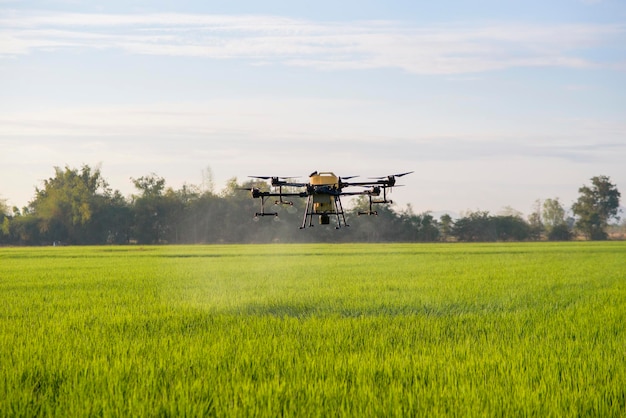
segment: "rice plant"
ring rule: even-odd
[[[582,416],[625,416],[626,406],[626,244],[618,242],[584,243],[465,244],[417,245],[413,244],[263,245],[236,246],[0,248],[0,416],[417,416]]]

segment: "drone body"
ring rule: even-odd
[[[376,177],[374,181],[352,182],[347,181],[357,176],[340,177],[331,172],[319,172],[315,171],[309,175],[309,183],[290,182],[289,177],[267,176],[249,176],[256,179],[270,180],[270,186],[275,190],[271,191],[262,191],[257,187],[247,188],[251,193],[252,197],[261,199],[261,212],[256,212],[254,217],[278,216],[278,212],[265,212],[265,202],[268,197],[279,197],[274,203],[293,206],[293,202],[282,199],[285,198],[298,197],[307,199],[301,229],[313,226],[313,216],[319,216],[320,225],[328,225],[332,216],[336,219],[336,228],[346,227],[347,225],[341,200],[341,196],[368,196],[369,204],[369,211],[359,212],[359,215],[377,215],[377,211],[373,210],[373,204],[388,204],[393,202],[387,199],[387,190],[396,186],[396,178],[412,173],[408,172],[381,177]],[[290,191],[283,191],[283,187],[288,187]],[[354,188],[362,189],[354,192]],[[382,195],[382,199],[375,199]]]

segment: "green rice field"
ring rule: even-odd
[[[166,246],[0,248],[0,416],[238,416],[242,417],[443,416],[626,416],[626,242],[573,242],[563,243],[471,244],[393,244]]]

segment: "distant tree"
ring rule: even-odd
[[[451,234],[453,226],[453,221],[452,217],[448,214],[445,214],[440,217],[439,222],[439,228],[441,240],[446,241],[448,240],[448,238]]]
[[[202,172],[202,183],[200,188],[202,193],[207,193],[214,194],[215,185],[213,172],[210,166],[207,166]]]
[[[241,194],[239,189],[243,187],[254,186],[253,182],[249,182],[248,184],[240,185],[236,177],[231,177],[233,178],[228,179],[225,187],[222,191],[221,196],[224,197],[229,197],[236,196]],[[265,187],[265,182],[261,185]]]
[[[559,198],[549,199],[544,200],[542,214],[543,223],[549,228],[556,226],[565,222],[565,210],[562,205],[559,201]]]
[[[353,207],[346,215],[350,228],[341,233],[352,241],[371,242],[405,242],[426,241],[430,240],[429,234],[439,234],[432,229],[437,228],[433,222],[432,216],[427,213],[418,215],[414,213],[412,208],[409,204],[405,209],[398,213],[389,205],[374,205],[372,208],[378,215],[363,214],[370,210],[368,196],[358,196],[353,202]],[[328,236],[332,239],[338,234]]]
[[[419,215],[420,219],[418,230],[418,241],[423,242],[431,242],[439,240],[439,226],[437,221],[430,212],[425,212]]]
[[[140,197],[144,198],[157,197],[161,196],[165,187],[165,179],[156,175],[154,172],[149,175],[140,177],[139,179],[131,178],[131,180],[136,188],[141,192]]]
[[[547,236],[548,240],[553,241],[568,241],[572,239],[572,232],[569,226],[565,223],[554,226],[549,232]]]
[[[0,198],[0,217],[4,215],[8,215],[9,213],[9,208],[6,199],[4,199]]]
[[[0,199],[0,243],[5,243],[9,242],[10,238],[10,219],[8,215],[8,206],[5,199]]]
[[[13,217],[9,222],[3,223],[3,233],[5,233],[10,243],[20,245],[37,245],[41,244],[43,239],[40,228],[40,220],[34,215],[29,213],[27,214]]]
[[[391,221],[391,225],[397,225],[397,230],[393,231],[394,236],[390,240],[400,241],[425,242],[432,242],[437,240],[439,236],[439,231],[438,224],[430,212],[426,212],[419,214],[414,213],[411,205],[407,203],[407,207],[398,216],[393,212],[389,213],[396,216],[389,217],[388,219],[398,218],[398,222]],[[388,226],[383,226],[388,228]]]
[[[607,239],[608,235],[606,229],[610,220],[613,219],[619,220],[618,215],[619,211],[620,193],[615,185],[611,183],[609,176],[597,176],[591,178],[591,187],[584,185],[578,190],[580,194],[577,201],[572,205],[572,210],[576,218],[576,227],[587,239],[596,240],[600,240]]]
[[[508,215],[491,216],[487,211],[478,211],[471,213],[455,221],[452,231],[452,235],[456,237],[458,241],[478,242],[501,241],[521,241],[529,239],[530,235],[530,226],[520,216]]]
[[[133,225],[132,237],[139,243],[146,244],[157,244],[163,242],[166,228],[165,221],[167,216],[163,194],[165,187],[165,179],[153,173],[136,179],[130,178],[140,195],[132,195]]]
[[[623,240],[626,239],[626,219],[622,219],[620,223],[618,224],[609,225],[608,231],[609,231],[610,236],[619,239]]]
[[[5,216],[0,215],[0,243],[8,243],[11,241],[10,228],[11,223],[9,218]]]
[[[196,195],[188,186],[184,186],[181,190],[176,191],[170,188],[166,189],[162,199],[163,221],[163,240],[168,243],[180,243],[183,239],[183,232],[184,220],[188,211],[189,203]]]
[[[493,223],[494,222],[498,241],[523,241],[528,239],[531,235],[531,230],[529,225],[523,218],[523,213],[509,206],[507,206],[502,209],[498,215],[492,218]]]
[[[101,243],[106,241],[108,226],[103,221],[103,214],[109,205],[112,192],[109,188],[99,169],[93,169],[85,164],[80,170],[67,167],[63,169],[55,166],[55,176],[44,181],[43,189],[37,188],[35,198],[30,204],[30,213],[38,219],[40,231],[44,239],[48,241],[62,241],[77,244],[84,244]]]
[[[102,222],[105,226],[104,233],[106,237],[105,242],[109,244],[124,244],[129,242],[130,238],[130,234],[132,227],[132,209],[127,201],[118,190],[110,195],[107,203],[102,212]]]
[[[488,241],[497,241],[497,235],[496,226],[492,218],[487,211],[475,211],[455,221],[452,231],[452,235],[456,237],[459,241],[473,242]]]
[[[566,220],[566,212],[558,198],[553,199],[546,199],[543,204],[542,217],[548,240],[555,241],[565,241],[571,239],[571,232]]]
[[[498,216],[502,216],[506,217],[509,216],[521,218],[523,215],[523,213],[517,210],[510,206],[506,206],[502,208],[502,209],[498,214]]]
[[[544,230],[544,226],[542,221],[541,208],[542,205],[540,199],[536,199],[533,210],[533,212],[528,216],[529,234],[530,232],[529,239],[533,240],[537,240],[541,239]]]
[[[520,216],[504,215],[493,217],[492,221],[495,225],[497,240],[502,241],[524,241],[530,238],[530,226]]]

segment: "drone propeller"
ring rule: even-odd
[[[401,177],[412,173],[415,171],[412,171],[408,172],[401,173],[397,174],[394,174],[386,176],[372,177],[368,177],[371,179],[375,179],[379,180],[386,179],[390,179],[396,177]]]
[[[237,190],[243,190],[251,192],[259,192],[260,190],[260,188],[258,187],[251,186],[249,187],[238,187],[234,189]]]
[[[359,177],[355,175],[352,176],[339,177],[338,179],[338,183],[340,188],[347,187],[351,186],[349,185],[351,184],[345,182],[356,177]]]
[[[299,178],[299,176],[248,176],[248,177],[265,180],[270,180],[272,186],[275,187],[285,186],[298,187],[302,187],[303,184],[290,181],[290,180]]]
[[[253,178],[265,180],[276,179],[287,179],[298,178],[301,176],[248,176],[249,178]]]
[[[257,198],[263,196],[264,192],[260,192],[262,191],[258,188],[256,187],[237,187],[236,190],[244,190],[250,192],[250,193],[253,198]]]

